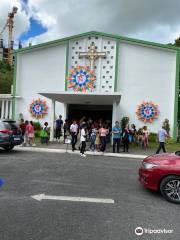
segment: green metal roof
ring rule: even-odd
[[[113,38],[120,41],[124,41],[129,43],[132,44],[137,44],[152,47],[156,47],[164,49],[175,50],[180,50],[180,48],[174,46],[158,43],[148,41],[140,40],[122,36],[111,34],[100,32],[95,31],[92,31],[88,32],[71,36],[60,39],[47,42],[31,46],[20,49],[14,51],[14,53],[19,53],[27,51],[35,50],[35,49],[47,47],[60,44],[65,43],[70,40],[87,36],[95,35],[97,36]]]

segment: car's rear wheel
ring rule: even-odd
[[[9,151],[13,149],[14,147],[14,145],[8,145],[10,146],[5,146],[3,147],[5,151]]]
[[[167,201],[175,203],[179,203],[180,205],[180,177],[175,175],[170,175],[172,176],[168,176],[163,179],[160,184],[160,190],[162,195]]]

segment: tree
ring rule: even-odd
[[[13,73],[12,68],[8,63],[4,61],[0,61],[0,94],[10,94],[11,92],[11,87],[13,80]]]

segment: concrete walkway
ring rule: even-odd
[[[21,151],[41,152],[54,153],[61,153],[78,154],[78,155],[80,154],[79,151],[76,151],[72,152],[72,150],[60,149],[55,148],[35,147],[26,147],[16,146],[15,149]],[[110,153],[106,152],[104,153],[100,152],[86,151],[86,153],[87,155],[100,156],[112,157],[127,158],[143,159],[148,156],[146,155],[142,155],[126,153]]]
[[[109,144],[107,144],[106,152],[105,153],[94,151],[89,151],[89,144],[87,141],[86,153],[87,155],[100,156],[126,158],[134,158],[143,159],[149,155],[155,154],[154,153],[153,149],[144,150],[138,147],[133,147],[130,145],[129,153],[124,153],[122,150],[122,148],[120,148],[120,153],[113,153],[112,150],[112,146]],[[26,147],[18,146],[14,148],[17,149],[21,151],[43,152],[54,153],[62,153],[79,154],[79,150],[72,152],[71,147],[71,145],[63,144],[61,141],[60,143],[56,142],[50,142],[48,145],[39,143],[36,144],[36,147]],[[78,143],[76,147],[78,148]]]

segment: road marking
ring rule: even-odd
[[[82,202],[97,203],[114,204],[114,200],[112,199],[95,198],[81,197],[77,197],[61,196],[54,196],[42,194],[40,194],[36,195],[30,196],[34,199],[38,201],[45,200],[54,200],[65,201]]]

